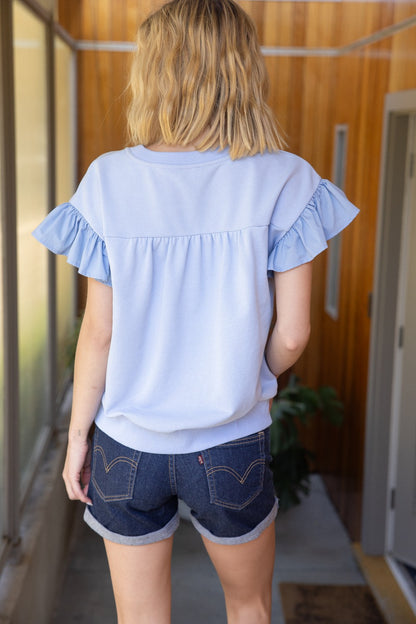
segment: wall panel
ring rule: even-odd
[[[58,18],[62,26],[76,39],[106,41],[134,41],[137,29],[139,25],[149,13],[164,4],[164,0],[123,0],[66,0],[58,0]]]
[[[416,85],[416,25],[397,34],[392,37],[392,52],[389,76],[389,92],[393,92],[410,89],[414,89]],[[396,21],[401,21],[415,14],[416,9],[411,10],[408,5],[397,4],[395,7],[395,17]]]
[[[241,0],[237,2],[249,13],[255,22],[263,45],[270,46],[280,46],[295,45],[297,28],[308,31],[309,46],[321,48],[332,45],[343,46],[348,45],[353,41],[367,36],[373,33],[373,18],[382,20],[385,26],[389,26],[399,22],[403,19],[402,14],[410,15],[414,14],[414,2],[355,2],[302,2],[298,1],[262,2],[247,0]],[[391,10],[397,4],[402,6],[401,15],[396,13]]]
[[[314,307],[319,304],[320,310],[315,310],[314,319],[319,319],[314,331],[320,334],[322,342],[322,355],[319,378],[321,383],[330,383],[338,389],[346,405],[346,420],[340,435],[335,435],[326,427],[318,426],[309,438],[313,440],[318,458],[317,464],[320,471],[329,473],[327,480],[333,499],[353,537],[358,539],[360,528],[366,393],[370,323],[367,312],[368,295],[372,289],[375,234],[377,210],[384,95],[389,91],[416,87],[415,57],[416,47],[414,28],[364,48],[360,53],[341,58],[336,62],[337,84],[334,113],[327,116],[328,122],[349,124],[347,178],[347,194],[361,209],[360,218],[343,234],[343,252],[340,318],[336,323],[326,316],[318,297],[314,296]],[[369,8],[365,16],[369,31],[382,28],[392,20],[392,7],[381,6],[378,16]],[[299,364],[300,374],[310,381],[316,379],[316,372],[311,368],[316,362],[309,362]],[[303,143],[301,151],[315,164],[319,163],[325,173],[325,162],[315,150],[303,150]],[[325,139],[319,146],[319,150],[331,147]],[[305,115],[309,117],[312,111],[304,106]],[[322,282],[315,283],[315,287],[321,288]],[[401,21],[395,13],[395,21]]]
[[[101,153],[125,147],[126,141],[126,135],[125,110],[127,102],[126,97],[126,86],[128,79],[129,64],[130,54],[122,52],[90,51],[78,52],[78,126],[79,160],[79,176],[83,174],[91,161]]]

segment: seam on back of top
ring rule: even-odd
[[[243,228],[239,228],[235,230],[228,230],[209,232],[203,232],[187,234],[181,234],[177,235],[171,234],[162,234],[158,235],[154,234],[148,235],[127,236],[117,235],[110,235],[104,234],[104,239],[120,239],[124,240],[141,239],[177,239],[184,238],[207,237],[217,236],[227,234],[238,234],[248,230],[261,229],[268,229],[269,225],[262,225],[248,226]]]

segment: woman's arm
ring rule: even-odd
[[[312,263],[306,263],[295,268],[281,273],[274,273],[276,305],[276,322],[266,348],[266,358],[270,369],[277,377],[295,363],[305,348],[309,339],[310,331],[310,309],[312,274]]]
[[[104,390],[108,356],[112,331],[112,288],[89,277],[87,301],[78,341],[75,359],[73,398],[71,420],[69,430],[67,455],[63,475],[69,499],[78,499],[86,503],[92,502],[86,496],[90,477],[88,433],[96,415]]]

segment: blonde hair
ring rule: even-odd
[[[128,111],[129,138],[134,143],[149,145],[162,142],[171,145],[193,145],[200,151],[229,147],[231,159],[281,149],[284,144],[271,110],[267,104],[268,77],[252,19],[232,0],[173,0],[148,17],[139,29],[130,78],[131,101]]]

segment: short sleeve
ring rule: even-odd
[[[327,247],[327,241],[343,230],[355,217],[359,211],[347,198],[343,192],[330,181],[321,179],[310,200],[288,230],[281,230],[271,222],[269,236],[269,247],[268,270],[274,272],[283,272],[310,261]]]
[[[105,243],[81,213],[70,203],[65,203],[56,207],[33,232],[33,236],[55,254],[61,254],[66,256],[69,263],[77,267],[80,274],[97,279],[107,285],[111,286],[111,279],[110,268]]]

